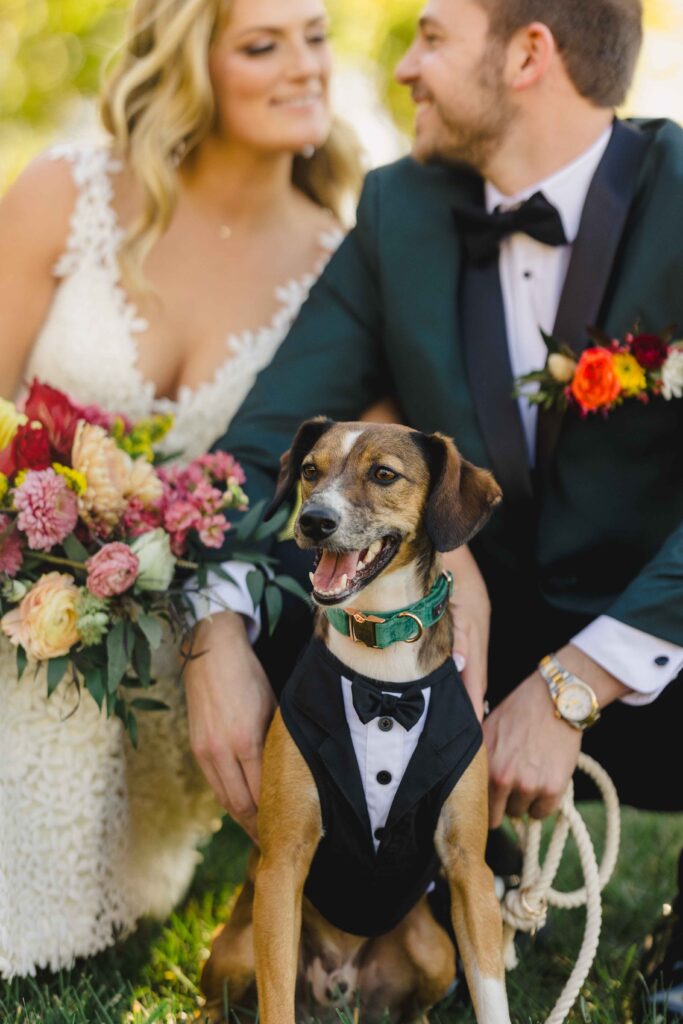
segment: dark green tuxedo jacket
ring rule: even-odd
[[[547,473],[531,480],[509,367],[504,387],[491,388],[486,367],[492,365],[487,323],[500,298],[482,298],[482,336],[463,338],[458,298],[462,252],[452,211],[453,202],[481,196],[482,180],[459,169],[421,166],[408,158],[368,174],[356,225],[330,262],[273,362],[263,372],[220,444],[244,465],[251,502],[272,493],[281,453],[287,449],[301,420],[319,414],[349,421],[380,396],[394,393],[409,424],[424,432],[441,431],[453,437],[464,455],[476,464],[492,468],[503,488],[504,502],[474,546],[493,593],[494,616],[503,617],[539,596],[542,605],[587,621],[601,613],[683,646],[683,399],[626,402],[606,418],[566,413]],[[638,323],[642,331],[658,331],[676,321],[683,337],[683,130],[669,121],[617,123],[611,144],[591,186],[554,332],[579,350],[586,345],[585,326],[598,325],[616,338]]]

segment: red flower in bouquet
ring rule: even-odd
[[[0,454],[0,471],[9,477],[23,469],[32,469],[41,470],[51,467],[51,449],[48,434],[42,425],[30,422],[18,427],[17,431],[11,443]]]
[[[645,370],[657,370],[662,367],[668,356],[669,348],[665,341],[659,335],[641,334],[633,338],[630,347],[631,353]]]
[[[78,407],[62,392],[34,379],[23,403],[23,410],[30,421],[39,421],[47,432],[47,437],[54,452],[65,458],[70,455],[78,420],[84,418],[82,410]]]
[[[15,528],[12,520],[8,515],[0,514],[0,572],[4,573],[11,577],[16,576],[22,566],[23,558],[21,538]]]

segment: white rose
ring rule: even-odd
[[[168,589],[174,574],[176,560],[171,551],[169,536],[161,527],[137,537],[130,546],[132,551],[138,558],[140,566],[134,589],[140,590],[161,591]]]
[[[667,400],[683,397],[683,350],[679,349],[673,349],[669,354],[662,368],[662,391],[663,397]]]

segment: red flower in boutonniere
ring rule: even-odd
[[[570,348],[543,334],[549,354],[544,368],[516,379],[514,397],[523,397],[546,410],[556,408],[563,411],[574,406],[584,415],[599,411],[605,414],[625,400],[635,398],[646,404],[651,397],[662,396],[666,401],[683,396],[683,341],[672,341],[673,329],[669,328],[660,334],[628,333],[623,342],[590,328],[588,333],[594,344],[585,349],[579,359]]]

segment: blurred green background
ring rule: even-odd
[[[93,122],[92,104],[85,102],[96,94],[105,62],[115,53],[130,0],[0,0],[0,193],[33,155],[62,134],[72,135]],[[411,111],[407,93],[392,83],[392,68],[412,37],[416,17],[423,0],[329,0],[332,15],[335,46],[341,65],[361,73],[369,85],[369,95],[386,106],[395,122],[406,132],[410,131]],[[665,114],[683,119],[683,0],[646,0],[647,41],[629,108],[644,114]],[[344,112],[351,121],[368,113],[354,109],[369,102],[362,89],[345,90]],[[381,151],[370,155],[374,163],[385,156]],[[385,159],[393,157],[389,146]]]

